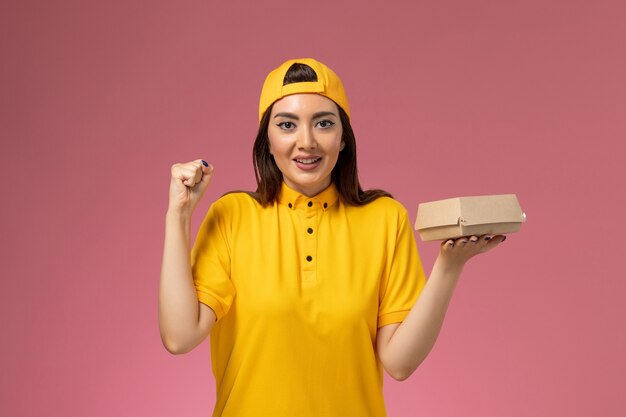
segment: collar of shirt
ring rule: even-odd
[[[293,210],[299,209],[314,208],[325,210],[327,210],[337,202],[339,198],[339,194],[334,183],[332,183],[324,190],[318,194],[312,197],[305,196],[287,186],[285,182],[283,182],[281,188],[280,194],[278,199],[279,203],[284,205]]]

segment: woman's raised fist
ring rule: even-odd
[[[187,163],[177,163],[171,166],[171,178],[169,198],[169,210],[174,210],[184,212],[191,214],[204,194],[213,174],[213,167],[202,159],[198,159]]]

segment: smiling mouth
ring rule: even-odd
[[[313,164],[321,160],[321,157],[317,157],[319,158],[305,159],[294,159],[296,162],[304,164]]]

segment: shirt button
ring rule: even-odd
[[[311,234],[313,233],[313,229],[312,228],[308,228],[307,231],[310,235]]]
[[[288,207],[291,208],[292,208],[292,203],[288,203]]]
[[[325,208],[327,208],[328,204],[326,203],[324,203],[323,206]]]
[[[307,256],[306,259],[308,262],[311,262],[313,258],[311,257],[313,256]]]
[[[309,206],[307,207],[312,207],[313,204],[312,201],[309,201],[307,205]]]

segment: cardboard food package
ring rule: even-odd
[[[459,197],[423,203],[419,204],[415,226],[420,235],[421,241],[443,240],[452,239],[464,236],[491,234],[502,234],[518,232],[522,223],[527,219],[519,204],[515,194],[504,194],[502,195],[494,195]]]

